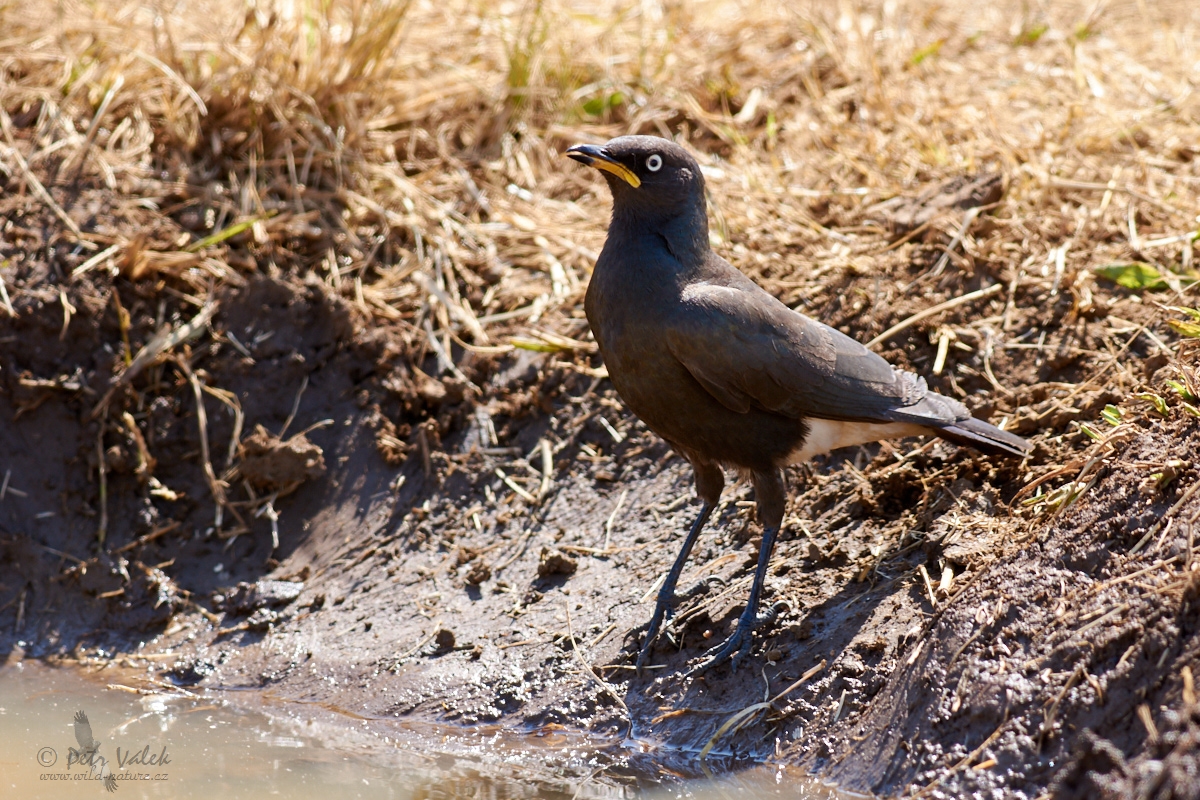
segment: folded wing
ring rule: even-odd
[[[929,427],[947,438],[985,449],[1022,455],[1029,448],[1025,441],[974,418],[961,403],[931,391],[922,377],[895,369],[889,363],[846,335],[793,311],[746,279],[744,286],[697,282],[686,288],[681,306],[666,325],[667,344],[673,354],[709,393],[729,409],[744,413],[754,406],[794,418],[815,418],[876,423],[910,423]]]

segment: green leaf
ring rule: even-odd
[[[920,64],[926,59],[937,55],[947,39],[943,38],[917,50],[910,58],[910,63],[915,66]]]
[[[1017,36],[1014,43],[1019,46],[1023,45],[1027,46],[1035,44],[1049,29],[1049,25],[1042,23],[1023,29]]]
[[[569,349],[560,345],[538,340],[533,340],[521,338],[513,337],[509,343],[516,348],[529,351],[549,353],[560,352]]]
[[[1158,413],[1164,416],[1168,416],[1168,408],[1164,399],[1160,396],[1154,393],[1137,393],[1135,397],[1150,403]]]
[[[619,92],[611,92],[606,94],[603,93],[598,96],[592,98],[583,103],[583,109],[588,115],[595,116],[601,116],[607,111],[617,108],[625,103],[625,99],[623,94]]]
[[[269,219],[275,215],[278,211],[272,210],[264,214],[230,225],[222,230],[195,242],[183,249],[185,253],[196,253],[219,244],[250,229],[257,222]]]
[[[1131,262],[1127,263],[1115,263],[1095,268],[1095,272],[1098,276],[1112,281],[1126,288],[1136,290],[1152,290],[1166,288],[1167,284],[1161,273],[1155,266],[1142,262]]]
[[[1168,306],[1169,309],[1175,311],[1185,314],[1195,320],[1200,321],[1200,309],[1194,308],[1172,306]]]
[[[1078,424],[1082,432],[1090,438],[1097,441],[1103,437],[1096,431],[1086,424],[1080,423]]]
[[[1200,418],[1200,409],[1190,403],[1186,402],[1182,402],[1182,406],[1185,412],[1195,417]]]
[[[1169,379],[1165,381],[1182,399],[1190,401],[1195,401],[1197,398],[1184,383]]]
[[[1176,320],[1168,320],[1167,323],[1170,328],[1181,335],[1193,338],[1200,338],[1200,322],[1192,322]]]
[[[1105,406],[1101,413],[1102,419],[1112,426],[1117,426],[1122,422],[1124,412],[1117,406],[1110,404]]]

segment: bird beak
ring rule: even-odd
[[[641,182],[637,175],[625,166],[611,157],[603,147],[594,145],[580,144],[572,146],[566,150],[566,155],[580,163],[611,173],[635,188],[639,187]]]

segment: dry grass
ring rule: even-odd
[[[5,214],[46,206],[80,223],[50,236],[79,244],[70,266],[121,271],[203,299],[215,286],[257,271],[318,275],[379,323],[397,326],[420,355],[452,343],[491,348],[531,329],[581,337],[579,301],[602,237],[608,200],[597,177],[557,157],[567,143],[637,130],[674,136],[692,145],[708,167],[718,249],[793,304],[819,312],[830,275],[875,273],[921,259],[959,232],[962,250],[947,261],[957,280],[981,271],[1003,281],[1031,281],[1088,303],[1094,265],[1136,257],[1174,270],[1190,268],[1200,200],[1200,11],[1188,2],[822,2],[763,6],[746,2],[572,4],[558,0],[501,5],[453,0],[446,2],[85,3],[20,0],[3,6],[0,167],[7,177]],[[990,170],[1006,175],[1007,197],[989,217],[937,220],[937,231],[900,244],[872,218],[871,205],[957,175]],[[143,231],[90,229],[78,200],[79,186],[108,189],[111,206],[148,208],[162,223]],[[13,298],[69,279],[61,268],[34,270],[35,247],[12,247],[2,275]],[[895,305],[904,294],[891,282],[863,303]],[[930,304],[956,293],[932,281],[917,286]]]

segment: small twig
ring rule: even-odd
[[[1122,186],[1116,186],[1111,183],[1095,183],[1067,180],[1052,176],[1046,181],[1050,187],[1093,191],[1112,192],[1119,192],[1155,206],[1161,210],[1184,219],[1189,219],[1189,215],[1180,210],[1131,188]]]
[[[825,668],[827,661],[823,659],[818,664],[808,670],[797,680],[772,698],[763,702],[753,704],[739,711],[723,723],[701,751],[699,757],[703,763],[720,738],[733,729],[740,729],[746,721],[761,711],[767,710],[775,703],[805,683]]]
[[[1118,606],[1110,610],[1099,617],[1079,628],[1071,634],[1072,638],[1081,636],[1090,630],[1108,621],[1113,617],[1128,610],[1131,606],[1126,603]]]
[[[275,493],[271,497],[267,498],[265,503],[254,516],[255,518],[265,515],[269,520],[271,524],[272,542],[272,551],[279,549],[278,512],[274,509],[273,504],[279,493]]]
[[[1150,743],[1155,744],[1159,741],[1160,734],[1154,722],[1151,711],[1148,705],[1144,703],[1138,706],[1136,713],[1146,730]]]
[[[215,505],[214,527],[219,530],[223,520],[223,513],[226,502],[223,484],[218,480],[211,463],[207,434],[207,417],[203,399],[203,388],[198,378],[183,358],[175,358],[174,361],[191,384],[197,407],[197,420],[200,441],[202,465]]]
[[[59,301],[62,306],[62,330],[59,331],[59,341],[62,342],[66,341],[67,335],[67,331],[71,326],[71,318],[79,311],[67,297],[66,289],[59,287]]]
[[[911,796],[915,799],[926,796],[940,785],[949,777],[957,772],[970,763],[989,746],[1005,731],[1010,721],[1006,718],[991,735],[970,753],[954,765],[946,772]]]
[[[628,493],[628,488],[624,488],[616,505],[606,521],[605,528],[605,537],[603,550],[609,550],[612,529],[615,519],[622,508]]]
[[[496,646],[498,650],[503,651],[512,648],[533,645],[542,643],[538,640],[520,640],[520,641],[502,644]]]
[[[11,318],[16,318],[16,314],[7,291],[6,285],[2,274],[0,274],[0,303]],[[6,265],[10,262],[5,261],[0,266]]]
[[[449,372],[457,379],[473,387],[477,388],[453,362],[442,343],[437,337],[428,316],[423,320],[423,328],[426,333],[428,341],[435,354],[441,372]]]
[[[893,335],[921,321],[950,309],[969,302],[991,296],[1003,290],[1004,286],[998,283],[990,286],[941,303],[917,313],[890,328],[866,343],[866,348],[872,348],[888,339]]]
[[[624,440],[625,436],[615,429],[613,425],[608,422],[606,418],[598,414],[596,418],[618,445]]]
[[[570,608],[571,600],[568,596],[565,600],[566,617],[568,632],[574,655],[584,669],[602,688],[608,694],[612,697],[625,713],[628,723],[627,735],[632,734],[633,724],[632,715],[627,705],[611,685],[601,678],[597,674],[582,656],[573,633],[573,629]]]
[[[435,638],[437,634],[441,629],[440,620],[439,623],[435,624],[433,632],[419,642],[395,660],[389,669],[394,672],[404,660],[419,651]]]
[[[1137,543],[1130,551],[1130,555],[1136,554],[1147,543],[1166,521],[1188,501],[1200,488],[1200,480],[1197,480],[1179,499],[1150,529]]]
[[[179,521],[173,521],[168,524],[160,527],[112,551],[114,555],[124,553],[142,546],[180,527]]]
[[[537,499],[518,484],[500,468],[496,466],[495,474],[514,492],[531,504],[537,504]]]
[[[43,544],[38,545],[43,549],[53,554],[72,561],[79,565],[86,563],[85,561],[71,554]]]
[[[70,183],[77,183],[87,162],[87,154],[93,143],[100,128],[101,123],[117,93],[124,86],[125,78],[122,73],[118,73],[112,85],[106,93],[96,111],[84,141],[78,152],[79,164]],[[67,165],[64,163],[64,172]]]
[[[936,610],[937,604],[931,580],[927,570],[924,564],[918,565],[918,571],[922,579],[927,592],[931,607]]]
[[[964,239],[972,224],[984,207],[977,206],[968,209],[964,215],[962,222],[954,236],[929,274],[929,278],[935,278],[939,276],[948,264],[952,253]]]
[[[589,648],[593,648],[598,644],[612,632],[616,629],[617,625],[616,623],[612,623],[592,640],[588,645]]]
[[[224,403],[232,412],[235,417],[225,461],[225,469],[229,470],[232,465],[239,445],[244,424],[244,413],[237,397],[233,392],[206,385],[202,385],[205,392]]]
[[[540,440],[539,447],[541,458],[541,471],[542,475],[537,495],[537,499],[540,503],[549,492],[552,483],[553,465],[553,456],[549,442],[546,438]]]
[[[1037,752],[1041,752],[1045,737],[1052,730],[1059,706],[1062,701],[1084,673],[1084,665],[1080,664],[1072,674],[1045,714],[1043,722],[1040,727],[1037,742]]]
[[[106,467],[104,445],[104,436],[106,424],[106,419],[102,417],[99,422],[96,443],[100,511],[97,532],[98,545],[103,546],[106,538],[108,521],[107,504],[107,488]]]
[[[308,385],[308,376],[304,375],[300,387],[295,397],[291,411],[284,423],[279,433],[277,438],[282,440],[287,430],[290,426],[298,412],[302,396]]]
[[[142,347],[129,365],[122,373],[111,380],[108,390],[92,411],[89,418],[94,419],[100,416],[107,407],[117,389],[127,384],[143,370],[163,354],[183,342],[199,334],[210,321],[216,310],[216,303],[210,303],[201,309],[199,313],[186,324],[177,328],[159,333],[152,340]]]
[[[518,541],[517,547],[513,554],[493,568],[493,575],[497,574],[517,560],[524,552],[528,542],[533,532],[533,528],[529,528],[522,533]]]
[[[287,439],[288,442],[292,441],[313,431],[329,427],[335,424],[334,419],[329,418],[315,422]]]

